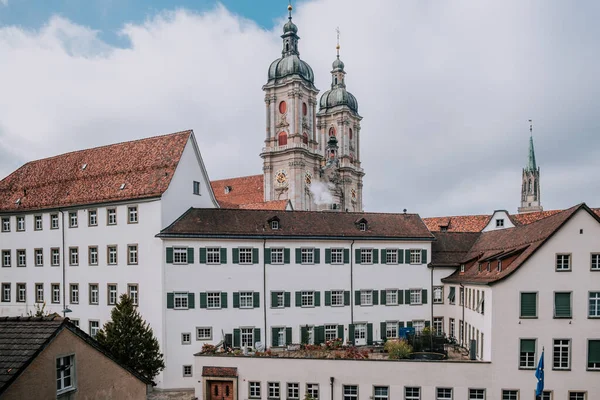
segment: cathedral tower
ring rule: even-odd
[[[543,211],[541,204],[540,181],[540,170],[536,163],[535,156],[532,133],[532,125],[530,119],[530,133],[528,159],[527,166],[523,169],[522,180],[521,205],[518,209],[519,214],[520,213]]]

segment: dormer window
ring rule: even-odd
[[[231,186],[225,186],[224,189],[224,193],[227,194],[231,192],[232,188]]]
[[[465,266],[466,265],[462,264],[460,266],[460,272],[463,273],[465,272]]]
[[[277,220],[272,220],[271,223],[271,229],[274,230],[278,230],[279,228],[279,221]]]
[[[502,260],[498,260],[497,269],[498,272],[501,272],[502,270]]]
[[[365,222],[361,222],[360,221],[359,226],[360,231],[366,231],[367,225]]]
[[[446,226],[440,226],[440,231],[442,232],[446,232],[448,231],[448,227]]]
[[[490,272],[491,270],[491,263],[492,262],[488,261],[487,266],[487,271]]]
[[[496,227],[499,228],[504,227],[504,219],[496,219]]]
[[[478,263],[478,272],[481,272],[482,271],[482,267],[481,263]]]

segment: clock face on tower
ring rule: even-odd
[[[278,186],[280,187],[284,187],[288,185],[288,177],[287,172],[283,169],[281,169],[276,172],[275,176],[275,180]]]

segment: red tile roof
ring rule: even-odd
[[[491,215],[471,215],[467,216],[436,217],[423,218],[423,220],[431,232],[442,231],[442,227],[445,227],[447,232],[480,232],[488,223],[491,218]]]
[[[26,163],[0,182],[0,212],[7,212],[54,208],[87,204],[156,197],[161,195],[167,190],[184,148],[193,131],[189,130],[171,134],[77,151]],[[125,183],[124,189],[119,188]]]
[[[261,210],[278,210],[282,211],[285,210],[290,200],[272,200],[274,201],[269,201],[257,203],[242,204],[238,206],[240,209]]]
[[[203,366],[202,371],[202,377],[237,377],[237,367],[223,367]]]
[[[264,182],[263,175],[253,175],[249,176],[212,181],[211,185],[216,198],[222,208],[236,208],[241,205],[264,203]]]

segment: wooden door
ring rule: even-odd
[[[229,381],[210,381],[209,386],[210,400],[233,400],[233,382]]]

